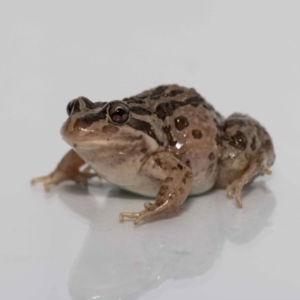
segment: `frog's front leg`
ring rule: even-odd
[[[97,175],[88,171],[88,169],[81,171],[80,172],[80,168],[87,163],[79,156],[78,156],[74,150],[70,150],[62,159],[54,171],[48,175],[35,178],[31,180],[31,184],[34,184],[38,182],[43,182],[45,190],[49,192],[51,185],[56,185],[63,181],[70,180],[74,180],[75,182],[83,184],[85,187],[87,184],[87,179]]]
[[[154,203],[147,202],[144,204],[145,210],[138,212],[122,212],[119,216],[121,222],[123,222],[125,218],[135,219],[134,224],[137,225],[141,220],[152,216],[162,212],[169,213],[173,213],[178,211],[189,194],[193,179],[193,175],[191,169],[185,164],[169,152],[165,151],[151,155],[142,168],[141,171],[143,175],[162,180],[162,182]]]

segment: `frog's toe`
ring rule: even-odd
[[[50,176],[42,176],[34,178],[30,181],[31,185],[34,185],[39,182],[43,182]]]
[[[56,183],[53,181],[53,177],[52,174],[48,174],[50,175],[33,178],[31,181],[31,184],[34,185],[39,182],[43,182],[44,189],[48,192],[50,190],[51,186],[52,185]]]
[[[151,217],[151,216],[161,212],[165,210],[166,208],[166,206],[162,205],[163,206],[158,206],[149,202],[147,202],[144,204],[145,208],[146,209],[140,212],[121,212],[119,215],[119,219],[122,223],[124,220],[124,218],[136,219],[134,221],[135,226],[139,224],[141,220]]]
[[[265,161],[264,159],[260,164],[259,168],[260,168],[262,172],[266,175],[271,175],[272,173],[272,171],[268,168],[267,163],[266,159]]]
[[[119,220],[122,222],[124,222],[124,218],[135,219],[134,224],[136,225],[140,222],[141,218],[140,217],[142,216],[142,212],[121,212],[119,215]]]
[[[56,185],[61,182],[65,180],[66,180],[66,174],[63,172],[59,170],[55,170],[55,171],[45,176],[37,177],[31,180],[31,184],[33,185],[38,182],[43,182],[43,184],[45,191],[49,191],[52,185]]]
[[[233,189],[232,184],[230,184],[226,187],[226,191],[229,198],[233,198]]]
[[[237,202],[238,207],[242,208],[243,206],[241,195],[242,190],[245,184],[247,183],[244,178],[242,178],[237,180],[236,180],[229,184],[226,189],[227,193],[227,195],[231,198],[235,198]]]
[[[235,191],[235,196],[237,203],[238,207],[242,208],[243,206],[241,195],[241,192],[243,188],[244,184],[242,182],[241,184],[236,186]]]

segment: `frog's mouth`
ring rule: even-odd
[[[90,149],[94,148],[113,147],[117,147],[119,146],[126,147],[126,145],[131,145],[137,142],[142,141],[143,137],[142,133],[138,131],[132,132],[131,128],[126,126],[119,126],[102,121],[95,122],[90,125],[82,122],[77,118],[69,117],[66,122],[62,125],[61,132],[62,137],[71,147],[75,148]]]

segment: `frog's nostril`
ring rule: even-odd
[[[84,110],[93,109],[95,106],[95,104],[91,101],[85,97],[77,97],[79,98],[70,101],[67,106],[66,111],[67,109],[67,114],[70,116],[76,113]]]

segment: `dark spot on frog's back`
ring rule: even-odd
[[[221,131],[223,131],[223,126],[224,125],[220,124],[220,120],[219,120],[215,118],[213,120],[216,125],[217,129]]]
[[[214,160],[215,158],[215,156],[213,152],[212,151],[209,155],[209,160]]]
[[[171,146],[175,146],[177,142],[177,141],[173,139],[172,130],[171,132],[171,128],[169,125],[164,127],[163,126],[162,130],[166,135],[168,141],[170,145]]]
[[[185,105],[181,102],[177,101],[172,100],[174,101],[171,101],[159,104],[156,108],[156,113],[157,117],[163,120],[168,116],[171,116],[173,113],[175,109],[180,108],[178,107]]]
[[[156,100],[160,98],[160,97],[165,91],[168,87],[167,85],[163,85],[159,86],[152,91],[150,95],[150,99],[152,100]]]
[[[160,99],[161,95],[151,95],[150,98],[150,100],[156,100]]]
[[[152,91],[151,95],[160,94],[164,92],[165,92],[165,91],[168,87],[168,85],[161,85],[157,87]]]
[[[217,145],[221,145],[222,143],[222,139],[220,135],[218,134],[216,134],[216,138],[215,138]]]
[[[195,96],[189,98],[185,100],[185,104],[189,104],[190,105],[196,107],[201,104],[204,103],[204,99],[199,95]]]
[[[244,133],[238,130],[234,136],[232,136],[230,142],[229,140],[229,145],[230,145],[240,150],[245,150],[247,146],[247,139]]]
[[[181,171],[183,168],[183,166],[182,165],[178,163],[177,166]]]
[[[205,102],[205,100],[199,95],[195,95],[197,96],[190,97],[183,101],[170,100],[170,101],[159,104],[156,108],[156,112],[157,117],[163,120],[168,116],[171,116],[175,110],[179,108],[188,105],[192,105],[190,106],[196,107],[200,104],[205,103],[205,105],[210,105]]]
[[[268,151],[273,147],[272,143],[270,139],[266,139],[263,143],[262,147],[266,149],[266,151]]]
[[[179,94],[182,94],[183,92],[183,90],[179,89],[174,89],[176,90],[172,90],[172,91],[168,93],[164,93],[163,96],[169,96],[173,97]]]
[[[234,119],[230,120],[231,119],[227,120],[223,126],[223,129],[226,130],[228,128],[232,127],[236,125],[237,126],[242,127],[246,125],[244,121],[239,119]]]
[[[148,109],[138,106],[133,106],[132,108],[131,106],[131,110],[134,114],[141,115],[150,115],[152,114],[151,111],[148,110]]]
[[[201,130],[195,129],[193,131],[192,129],[192,134],[195,139],[201,139],[202,138],[202,134]]]
[[[108,124],[109,125],[104,125],[102,129],[102,132],[108,134],[114,134],[119,131],[119,128],[116,126]]]
[[[191,168],[190,160],[188,160],[185,162],[188,167]]]
[[[208,103],[203,103],[203,107],[210,111],[213,111],[214,109],[212,105]]]
[[[175,126],[178,130],[182,130],[188,126],[189,124],[189,123],[188,119],[184,116],[180,116],[176,118],[175,117],[174,123],[175,121]]]
[[[152,138],[159,144],[157,145],[162,145],[162,143],[157,137],[154,128],[149,123],[138,119],[132,118],[126,124],[131,127],[137,130],[141,131],[145,133]]]
[[[126,98],[121,101],[123,101],[127,103],[128,104],[132,104],[130,103],[137,104],[144,104],[145,102],[142,97],[133,97],[129,98]]]

